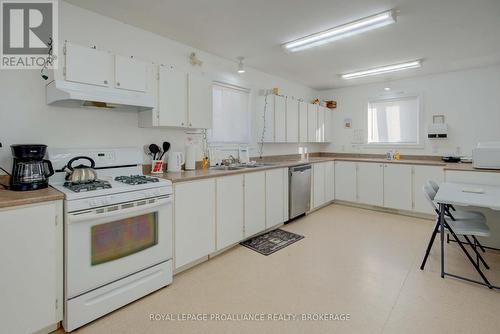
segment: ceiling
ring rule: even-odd
[[[315,89],[326,89],[371,82],[384,81],[419,75],[437,73],[500,63],[500,1],[496,0],[325,0],[212,0],[208,1],[190,0],[65,0],[68,2],[209,52],[236,61],[237,56],[245,56],[248,66],[300,83]],[[279,45],[288,41],[392,8],[399,10],[397,23],[359,35],[344,39],[325,46],[293,54],[285,54]],[[423,68],[375,77],[346,80],[339,78],[340,73],[423,58]]]

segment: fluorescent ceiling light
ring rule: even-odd
[[[396,17],[393,10],[389,10],[378,14],[367,17],[314,34],[283,44],[282,47],[289,52],[295,52],[304,50],[326,44],[340,39],[358,34],[381,27],[391,24],[396,22]]]
[[[349,73],[340,76],[344,79],[353,79],[362,77],[378,75],[393,72],[421,67],[421,61],[419,60],[414,61],[385,66],[361,71]]]

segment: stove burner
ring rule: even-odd
[[[95,181],[83,183],[79,183],[65,182],[63,186],[75,192],[90,191],[105,189],[107,189],[111,188],[111,184],[107,181],[97,180]]]
[[[123,176],[115,177],[115,181],[116,181],[131,185],[137,185],[142,184],[159,182],[159,178],[154,178],[142,175],[132,175],[128,176]]]

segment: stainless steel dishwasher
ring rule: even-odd
[[[310,210],[311,190],[311,165],[299,165],[301,166],[289,167],[289,219],[295,218],[309,211]]]

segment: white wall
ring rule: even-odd
[[[333,143],[326,148],[331,152],[380,153],[385,153],[387,149],[376,149],[352,144],[354,129],[364,128],[366,114],[367,102],[371,99],[387,95],[383,88],[390,87],[392,92],[401,92],[411,94],[421,94],[423,105],[425,138],[428,124],[432,123],[432,116],[438,114],[444,114],[449,127],[449,139],[443,140],[424,140],[425,147],[420,149],[400,149],[401,154],[434,155],[454,154],[471,155],[472,148],[480,141],[500,141],[500,66],[494,66],[411,78],[388,82],[343,88],[320,92],[320,96],[324,99],[335,99],[338,106],[334,113]],[[350,130],[343,127],[344,118],[352,118],[353,126]]]
[[[43,143],[53,147],[141,147],[152,142],[160,143],[166,140],[172,142],[172,150],[183,150],[186,135],[183,130],[173,129],[142,129],[138,127],[138,114],[133,112],[109,111],[85,109],[75,109],[47,106],[45,102],[45,83],[40,77],[39,71],[25,70],[0,71],[0,141],[4,146],[0,151],[0,166],[11,169],[11,157],[9,145],[23,143]],[[194,48],[60,1],[59,22],[60,41],[69,40],[80,45],[95,45],[99,48],[125,55],[133,55],[138,59],[171,65],[190,71],[203,71],[215,80],[231,83],[252,89],[251,103],[254,110],[253,124],[258,122],[255,106],[258,90],[280,87],[280,91],[288,95],[310,99],[316,96],[316,91],[304,86],[249,68],[244,76],[236,74],[237,63],[198,50],[199,57],[204,63],[202,68],[193,68],[188,61],[188,57]],[[264,155],[297,153],[297,144],[265,144]],[[319,150],[320,145],[309,145],[311,153]],[[258,135],[258,129],[254,125],[254,148]],[[250,154],[256,155],[255,148]]]

